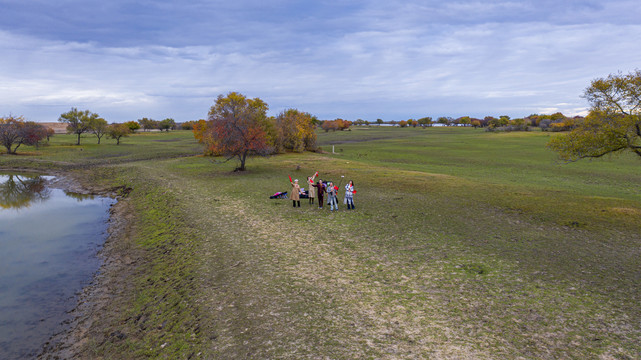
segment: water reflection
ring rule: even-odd
[[[85,194],[74,192],[68,191],[64,191],[65,195],[69,196],[68,197],[76,199],[79,203],[80,202],[84,200],[92,200],[97,197],[96,196],[91,194]]]
[[[46,178],[41,176],[9,174],[11,175],[0,175],[0,207],[7,209],[13,208],[16,209],[30,206],[33,202],[40,202],[49,198],[51,193],[50,189],[46,187]]]
[[[34,358],[44,343],[60,326],[76,303],[75,294],[91,280],[92,274],[98,270],[100,263],[96,254],[104,242],[109,214],[108,210],[114,199],[97,196],[86,196],[47,187],[50,177],[29,175],[0,174],[0,359],[13,359]]]

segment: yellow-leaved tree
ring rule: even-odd
[[[277,143],[279,150],[287,150],[297,152],[302,152],[306,150],[312,151],[316,150],[316,141],[315,124],[318,120],[311,114],[294,109],[287,109],[279,114],[275,119],[275,126],[277,134]]]
[[[600,78],[592,81],[591,85],[585,90],[584,96],[591,104],[591,111],[582,123],[576,125],[574,129],[566,135],[558,136],[550,140],[548,147],[559,153],[561,159],[568,161],[574,161],[584,158],[598,158],[607,154],[625,151],[630,151],[641,157],[641,71],[637,70],[626,75],[619,73],[615,75],[611,74],[606,78]]]

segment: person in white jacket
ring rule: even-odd
[[[350,180],[345,186],[346,191],[345,194],[344,203],[345,205],[346,203],[348,211],[350,209],[354,209],[353,194],[356,192],[354,188],[354,182]]]

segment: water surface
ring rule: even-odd
[[[79,195],[48,187],[47,183],[52,177],[0,173],[0,359],[32,358],[41,350],[42,346],[52,334],[61,329],[61,323],[69,318],[68,312],[73,309],[77,301],[76,295],[90,280],[101,264],[96,255],[105,240],[109,207],[115,201],[109,198]]]

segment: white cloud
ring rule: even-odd
[[[365,1],[354,4],[316,4],[323,17],[310,12],[286,22],[250,14],[247,21],[241,21],[237,7],[226,9],[211,23],[182,21],[183,33],[180,24],[170,24],[175,33],[166,32],[169,42],[158,41],[162,36],[106,41],[102,39],[79,41],[0,31],[0,92],[0,113],[23,114],[36,120],[50,120],[73,106],[88,108],[111,120],[123,121],[145,116],[175,118],[180,121],[203,117],[218,94],[236,90],[266,100],[274,113],[288,106],[318,114],[321,118],[384,118],[453,115],[509,114],[513,117],[551,110],[583,112],[587,105],[579,96],[592,79],[620,70],[627,72],[638,66],[636,59],[641,58],[641,48],[631,42],[641,37],[641,27],[635,23],[611,25],[592,21],[586,23],[557,21],[579,14],[590,19],[618,11],[610,5],[586,6],[584,2],[553,5],[543,11],[534,2],[516,1],[426,3]],[[212,31],[218,24],[215,20],[229,14],[219,31]],[[623,11],[630,11],[637,4],[625,2]],[[345,11],[329,16],[335,6]],[[229,23],[238,28],[237,34],[230,31]],[[108,27],[109,18],[100,22]]]

